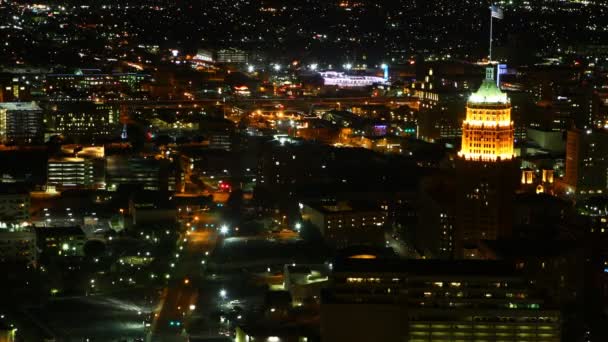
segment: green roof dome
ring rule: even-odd
[[[506,94],[501,91],[496,84],[493,75],[493,70],[487,70],[486,77],[479,89],[469,97],[469,103],[478,104],[505,104],[510,102]]]

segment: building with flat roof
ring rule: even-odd
[[[174,163],[166,159],[160,159],[135,157],[119,156],[106,156],[106,181],[108,190],[116,190],[121,185],[134,185],[141,186],[144,190],[167,191],[178,191],[180,184],[183,184],[183,174]]]
[[[18,231],[0,230],[0,263],[9,262],[22,262],[28,264],[35,264],[37,259],[36,236],[34,232],[28,230]]]
[[[25,188],[16,184],[0,184],[0,228],[12,228],[16,226],[21,226],[29,220],[30,198],[29,191]]]
[[[327,242],[337,248],[342,248],[354,245],[366,245],[379,246],[384,245],[385,241],[384,236],[384,226],[387,214],[378,206],[372,204],[360,202],[350,202],[342,201],[340,202],[313,202],[303,203],[301,207],[302,216],[303,220],[308,221],[317,227]]]
[[[49,113],[47,121],[51,124],[54,132],[75,139],[80,142],[85,141],[89,141],[104,137],[118,136],[120,130],[119,113],[119,107],[108,104],[87,102],[83,103],[79,103],[61,104],[57,106]]]
[[[39,227],[35,228],[37,248],[43,253],[48,253],[48,255],[73,256],[84,256],[84,245],[87,240],[85,234],[81,228],[81,227],[76,226],[70,227]]]
[[[57,188],[92,188],[95,184],[94,167],[93,160],[83,158],[71,157],[66,157],[62,158],[53,158],[48,160],[47,185],[56,187]]]
[[[331,285],[323,292],[321,308],[321,339],[329,341],[407,341],[412,342],[435,341],[534,341],[559,342],[561,337],[561,321],[559,312],[545,307],[543,299],[535,296],[533,290],[511,264],[491,261],[388,260],[382,259],[344,259],[333,262],[333,272],[330,277]]]
[[[605,194],[608,189],[608,130],[603,129],[593,130],[588,130],[572,129],[567,131],[566,156],[566,164],[564,182],[566,185],[566,192],[574,194],[578,196],[600,195]]]
[[[42,109],[34,102],[6,102],[0,104],[0,139],[4,141],[19,143],[32,143],[42,137],[42,130],[43,122]]]

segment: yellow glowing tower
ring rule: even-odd
[[[462,136],[462,147],[456,159],[456,185],[458,183],[455,218],[455,257],[478,258],[483,257],[480,248],[485,240],[494,240],[510,237],[512,229],[513,203],[515,190],[518,183],[518,161],[514,156],[514,125],[511,119],[511,105],[507,95],[498,88],[494,79],[493,68],[487,68],[486,76],[479,90],[470,96],[466,108],[466,118],[463,123]]]
[[[486,71],[486,77],[478,91],[472,94],[469,98],[466,110],[466,118],[463,123],[462,132],[462,147],[458,155],[466,160],[490,162],[497,161],[505,161],[513,159],[514,133],[514,127],[511,118],[511,105],[507,95],[498,88],[494,79],[494,69],[489,67]]]

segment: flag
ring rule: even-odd
[[[502,19],[504,18],[504,14],[502,10],[498,7],[494,5],[493,5],[490,7],[491,11],[491,17],[493,18]]]

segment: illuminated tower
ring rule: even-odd
[[[513,150],[514,138],[514,126],[511,120],[511,105],[507,96],[496,85],[492,68],[487,68],[486,77],[478,91],[470,95],[466,108],[466,116],[462,128],[462,145],[456,161],[456,182],[458,186],[455,216],[455,257],[474,258],[481,257],[480,248],[484,240],[494,240],[510,236],[512,229],[513,203],[514,194],[518,184],[519,169],[518,160],[514,158]]]
[[[478,161],[492,161],[499,162],[513,159],[514,127],[511,118],[511,104],[506,94],[501,92],[494,81],[493,68],[487,68],[486,77],[478,91],[471,95],[467,104],[466,117],[462,127],[462,144],[459,156],[464,159]]]

